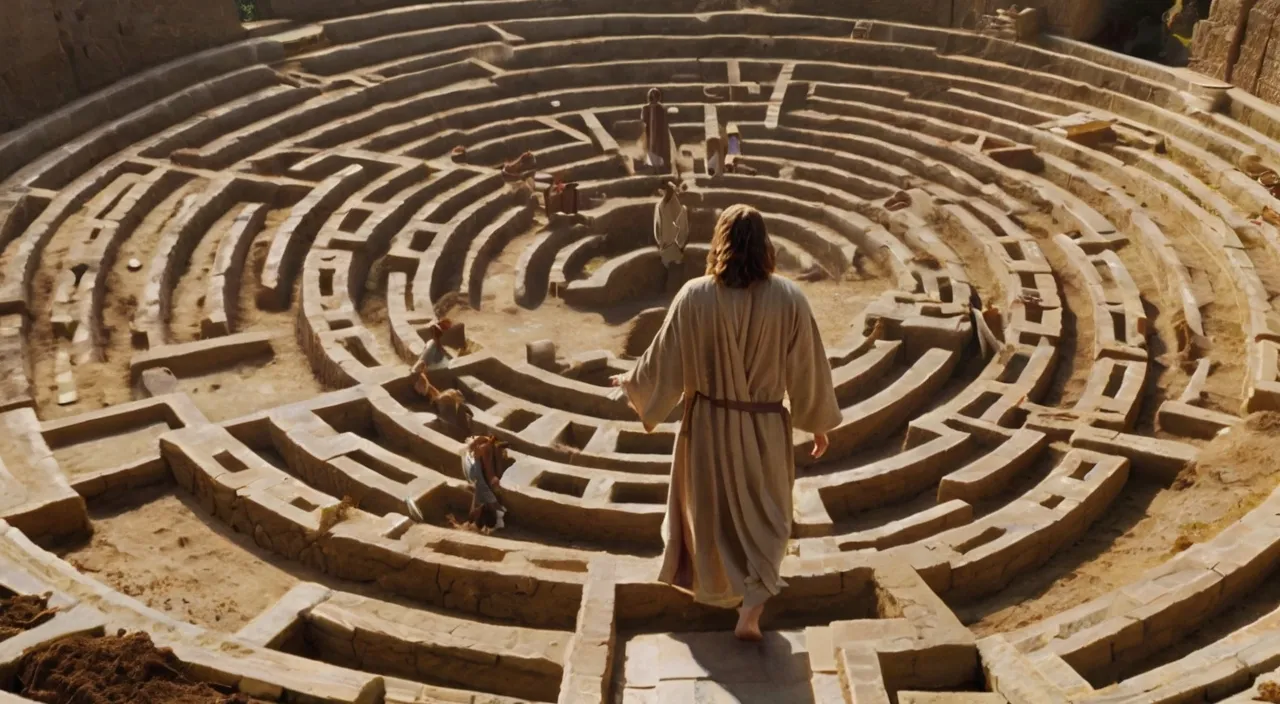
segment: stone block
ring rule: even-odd
[[[1208,18],[1196,24],[1193,32],[1191,52],[1188,68],[1220,80],[1231,80],[1234,66],[1239,58],[1242,44],[1245,38],[1246,24],[1250,12],[1257,0],[1216,0],[1212,3]]]
[[[1007,704],[1007,700],[1003,695],[993,692],[933,692],[899,691],[898,696],[898,704]]]
[[[1280,0],[1258,0],[1249,12],[1244,27],[1244,34],[1239,50],[1239,57],[1230,72],[1230,80],[1237,86],[1246,91],[1256,93],[1264,68],[1276,21],[1280,14]]]

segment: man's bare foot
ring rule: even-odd
[[[735,636],[742,641],[757,642],[763,639],[760,623],[760,618],[764,609],[764,605],[760,604],[750,608],[745,607],[739,608],[739,619],[735,631]]]

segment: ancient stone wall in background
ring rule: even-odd
[[[0,132],[7,131],[129,75],[170,60],[242,38],[245,32],[238,20],[235,4],[229,0],[4,0],[0,4]]]
[[[953,4],[983,0],[853,0],[841,3],[838,9],[832,9],[833,0],[702,0],[696,3],[700,12],[735,10],[745,6],[760,6],[774,11],[851,16],[926,24],[947,24]],[[433,0],[255,0],[264,17],[297,19],[311,21],[368,13],[403,6],[428,3]],[[620,0],[565,0],[557,9],[558,14],[569,15],[599,12]],[[678,14],[689,11],[691,0],[649,0],[645,5],[645,12],[664,12]],[[1047,3],[1091,2],[1094,0],[1040,0]]]
[[[1107,0],[857,0],[855,13],[847,5],[832,13],[829,4],[834,0],[768,0],[760,4],[782,12],[807,12],[815,14],[853,15],[880,20],[947,25],[973,29],[978,17],[1017,4],[1022,7],[1036,7],[1044,9],[1047,30],[1075,39],[1091,39],[1103,24]],[[399,6],[415,4],[423,0],[257,0],[259,7],[265,17],[298,19],[310,21],[377,11]],[[741,0],[711,0],[699,3],[699,11],[735,9],[745,3]],[[687,12],[688,5],[683,1],[672,4],[671,12]],[[653,7],[655,0],[648,3],[649,11],[663,11]],[[573,14],[568,7],[574,3],[566,3],[566,14]],[[582,5],[600,5],[589,0]]]
[[[1042,9],[1044,26],[1046,31],[1075,39],[1088,40],[1094,37],[1102,27],[1105,20],[1106,0],[953,0],[953,26],[965,27],[964,16],[971,12],[977,16],[994,13],[998,9],[1006,9],[1015,4],[1022,8],[1033,7]]]
[[[1270,102],[1280,103],[1280,0],[1214,0],[1209,18],[1196,25],[1189,67],[1204,74],[1229,82]]]
[[[0,133],[6,132],[127,76],[172,59],[240,39],[246,35],[231,0],[0,0]],[[978,16],[1009,6],[1011,0],[859,0],[858,15],[874,19],[971,27]],[[310,21],[412,4],[423,0],[257,0],[262,16]],[[1104,0],[1022,0],[1021,5],[1044,8],[1049,31],[1087,40],[1102,23]],[[806,11],[821,15],[832,0],[772,0],[769,5],[780,11]],[[741,0],[714,0],[702,3],[703,10],[735,9]],[[686,0],[651,0],[651,5],[672,4],[672,11],[687,11]],[[1252,4],[1252,0],[1218,0],[1240,4]],[[574,1],[568,0],[565,9],[571,15]],[[601,0],[577,0],[585,6]]]
[[[1229,80],[1232,70],[1240,55],[1240,49],[1247,18],[1256,0],[1216,0],[1212,5],[1209,17],[1196,25],[1193,37],[1192,56],[1189,65],[1192,69],[1221,80]]]

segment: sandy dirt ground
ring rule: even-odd
[[[324,391],[323,386],[316,381],[307,360],[289,339],[289,333],[282,331],[275,341],[278,352],[269,359],[243,363],[231,368],[204,375],[179,379],[178,390],[189,394],[193,402],[211,422],[218,422],[278,406],[313,398]]]
[[[1171,486],[1165,487],[1131,477],[1127,486],[1104,516],[1072,547],[1060,551],[1046,565],[1021,578],[991,598],[956,608],[957,612],[979,637],[1014,630],[1067,610],[1139,579],[1146,570],[1157,566],[1197,542],[1208,540],[1262,502],[1280,483],[1280,466],[1274,460],[1280,453],[1280,414],[1264,413],[1251,415],[1246,422],[1206,444],[1195,466],[1182,474]]]
[[[180,378],[178,389],[189,394],[193,402],[211,421],[218,422],[270,408],[311,398],[325,391],[296,339],[296,311],[266,311],[258,308],[254,299],[262,266],[274,232],[288,216],[289,209],[276,209],[268,212],[264,227],[254,240],[247,259],[239,294],[235,331],[268,332],[272,334],[273,353],[269,359],[257,359],[199,376]],[[181,301],[175,301],[174,320],[200,320],[204,302],[189,295]],[[189,278],[202,278],[196,272],[188,271]]]
[[[171,429],[165,422],[157,422],[123,433],[104,436],[76,444],[60,447],[54,451],[54,456],[65,475],[72,476],[117,466],[158,455],[158,438]]]
[[[478,310],[457,302],[448,312],[449,318],[466,323],[469,338],[475,339],[483,348],[508,361],[524,363],[526,342],[547,339],[558,341],[561,354],[568,356],[587,351],[606,350],[622,355],[632,319],[643,310],[669,305],[671,296],[645,300],[600,311],[575,310],[559,299],[548,297],[537,308],[527,309],[516,302],[514,276],[517,262],[525,247],[535,239],[536,231],[516,237],[490,264],[485,275],[481,305]],[[862,273],[851,271],[843,279],[798,283],[809,299],[824,340],[829,347],[838,346],[849,337],[853,320],[870,301],[892,286],[872,271]],[[783,276],[793,276],[798,272],[780,271]]]
[[[129,362],[133,353],[130,337],[130,324],[145,285],[150,263],[156,254],[155,247],[165,228],[178,213],[183,198],[202,189],[205,184],[201,179],[195,179],[176,190],[145,217],[131,236],[124,240],[114,260],[110,263],[102,313],[104,340],[98,359],[74,366],[76,387],[79,397],[76,403],[58,406],[54,362],[58,348],[67,348],[67,341],[54,337],[50,319],[59,268],[43,265],[38,270],[33,289],[33,321],[30,343],[38,410],[42,418],[61,418],[133,400],[129,377]],[[87,210],[71,217],[55,234],[43,257],[46,262],[59,262],[69,250],[85,212],[97,212],[107,204],[95,200]],[[136,258],[144,265],[140,271],[128,271],[128,261]]]
[[[63,552],[59,555],[84,573],[175,618],[223,632],[235,632],[282,597],[299,580],[274,565],[275,558],[261,550],[246,536],[232,532],[205,515],[179,488],[159,487],[134,493],[129,502],[96,507],[91,511],[94,533],[89,542]]]

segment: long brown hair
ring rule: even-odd
[[[749,205],[737,204],[726,209],[721,215],[716,225],[707,259],[706,274],[713,277],[719,283],[732,288],[746,288],[757,281],[768,279],[775,269],[775,251],[768,235],[763,217],[759,211]]]

